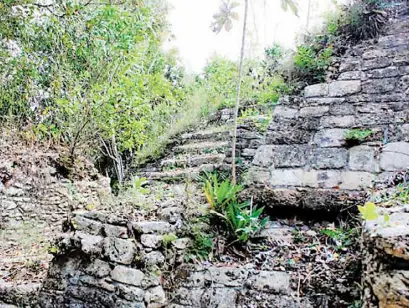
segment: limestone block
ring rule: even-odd
[[[300,117],[317,117],[321,116],[325,114],[329,111],[329,106],[315,106],[313,107],[305,107],[300,110]]]
[[[143,234],[141,237],[141,242],[144,247],[153,248],[159,248],[161,245],[162,244],[163,236],[150,234]]]
[[[368,60],[364,60],[363,63],[362,68],[363,70],[378,69],[387,67],[391,65],[392,64],[390,59],[386,57],[378,57],[380,58],[376,58]]]
[[[247,183],[262,184],[270,182],[269,181],[270,177],[270,173],[268,170],[251,166],[253,167],[250,167],[245,177],[246,184]]]
[[[127,267],[121,265],[117,265],[112,271],[110,275],[113,280],[122,283],[135,286],[141,286],[143,281],[145,277],[145,274],[139,270]]]
[[[348,71],[350,72],[345,72],[340,74],[338,78],[338,80],[361,80],[366,78],[366,76],[364,72],[358,71]]]
[[[336,187],[340,184],[341,180],[340,176],[340,172],[332,170],[328,170],[322,171],[310,170],[312,171],[306,171],[304,172],[302,181],[303,185],[302,186],[314,188],[332,188]]]
[[[304,90],[304,95],[306,98],[313,97],[322,97],[328,95],[328,88],[329,90],[328,84],[324,83],[320,84],[318,84],[307,86]]]
[[[341,183],[340,187],[341,189],[352,190],[359,190],[369,188],[371,187],[374,179],[375,179],[375,175],[371,173],[367,172],[349,171],[344,171],[346,172],[341,172]]]
[[[104,238],[100,236],[91,235],[79,232],[76,232],[76,236],[79,238],[81,245],[81,249],[84,253],[92,255],[99,255],[102,253],[102,249],[103,243]]]
[[[271,170],[271,174],[270,181],[271,186],[303,186],[303,182],[304,172],[302,169],[273,169],[275,170]]]
[[[361,91],[361,82],[358,80],[355,80],[351,81],[336,81],[329,84],[329,96],[332,97],[341,97],[357,93]]]
[[[145,265],[145,266],[149,267],[156,266],[160,266],[164,264],[165,260],[165,258],[163,254],[159,251],[153,251],[149,253],[148,253],[143,257],[143,261]]]
[[[319,147],[338,147],[343,146],[345,142],[344,138],[344,134],[345,130],[343,129],[325,129],[327,130],[322,130],[316,133],[314,137],[314,143]]]
[[[79,215],[77,215],[72,219],[71,223],[73,227],[77,230],[79,230],[89,234],[96,235],[100,235],[103,226],[102,223],[92,220],[83,217]]]
[[[106,262],[98,259],[96,259],[93,261],[86,267],[85,272],[90,275],[100,278],[108,276],[111,270],[110,264]]]
[[[105,238],[104,243],[104,252],[105,256],[109,258],[109,260],[119,263],[124,264],[131,264],[134,259],[136,250],[135,244],[130,241],[116,238]]]
[[[325,128],[346,128],[353,127],[355,124],[355,117],[351,115],[348,115],[344,116],[325,116],[321,118],[321,126]]]
[[[274,116],[288,118],[296,118],[298,115],[298,110],[296,109],[286,107],[282,106],[278,106],[274,108]]]
[[[409,142],[396,142],[394,143],[390,143],[385,146],[382,151],[380,155],[380,166],[382,170],[389,171],[396,171],[405,169],[409,167]]]
[[[379,69],[370,70],[366,72],[368,78],[378,79],[379,78],[395,77],[399,75],[399,71],[397,67],[392,67],[394,66],[390,67]]]
[[[205,274],[205,281],[208,281],[214,284],[215,287],[241,287],[244,283],[248,276],[248,271],[243,268],[221,267],[210,267]]]
[[[351,115],[355,114],[355,106],[352,104],[345,103],[337,105],[332,105],[330,108],[329,113],[332,115]]]
[[[350,149],[349,154],[349,169],[355,171],[379,172],[379,162],[375,158],[375,150],[373,147],[362,145],[356,146]]]
[[[269,271],[260,271],[260,272],[250,277],[248,283],[252,289],[264,292],[272,293],[289,294],[290,290],[290,276],[287,272]]]
[[[145,291],[140,288],[132,286],[126,285],[118,284],[117,289],[119,296],[129,301],[132,301],[143,302],[145,297]]]
[[[325,105],[329,105],[342,104],[344,101],[345,103],[345,98],[335,97],[327,97],[323,98],[307,98],[306,101],[301,107],[308,107]]]
[[[318,169],[339,169],[345,167],[347,163],[348,153],[347,149],[339,148],[317,148],[312,152],[311,157],[311,164],[313,168]]]
[[[392,91],[396,88],[397,83],[397,79],[395,78],[385,78],[381,79],[375,79],[369,80],[363,83],[362,89],[363,93],[375,94],[376,93],[384,93]]]
[[[145,301],[148,305],[148,307],[155,307],[152,305],[151,304],[153,303],[163,305],[167,302],[166,294],[161,286],[157,286],[147,290],[145,296]],[[154,306],[156,307],[159,305]]]
[[[360,59],[353,57],[349,58],[343,58],[341,62],[339,70],[342,74],[342,72],[350,71],[359,70],[360,66]]]
[[[362,58],[366,60],[376,58],[384,57],[388,56],[387,51],[382,49],[376,49],[372,50],[369,50],[363,53]]]
[[[275,168],[288,167],[300,167],[306,164],[307,155],[306,155],[309,149],[308,145],[264,145],[258,149],[253,161],[253,165],[263,167],[267,167],[274,166]]]
[[[127,228],[119,226],[117,226],[109,224],[105,224],[103,227],[103,231],[106,237],[116,237],[125,239],[128,238],[128,232]]]
[[[168,233],[172,231],[172,227],[171,226],[168,222],[162,221],[145,221],[141,222],[134,222],[133,225],[134,230],[139,233],[146,233],[146,234],[150,233],[154,233],[163,234]]]
[[[216,307],[225,308],[236,307],[237,297],[237,293],[234,289],[228,288],[211,288],[206,290],[203,294],[201,298],[200,307]]]

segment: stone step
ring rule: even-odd
[[[178,182],[190,177],[194,182],[201,172],[206,171],[210,172],[216,169],[218,165],[209,164],[207,165],[203,165],[199,167],[171,170],[172,171],[152,172],[148,172],[143,175],[145,177],[149,180],[155,180],[165,182]]]
[[[192,133],[188,133],[184,134],[181,136],[182,140],[203,140],[216,141],[229,140],[230,138],[230,133],[231,129],[227,127],[215,127],[217,128],[200,131],[199,131]]]
[[[173,150],[175,154],[182,153],[224,153],[225,149],[229,147],[229,142],[227,141],[210,141],[206,142],[199,142],[189,143],[173,148]]]
[[[194,156],[185,156],[177,158],[167,159],[163,160],[161,163],[162,168],[188,167],[196,167],[207,164],[219,164],[223,162],[225,158],[225,154],[202,154],[204,155]]]

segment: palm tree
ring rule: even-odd
[[[248,4],[249,0],[244,0],[245,7],[242,38],[239,65],[239,71],[236,92],[236,96],[234,116],[234,127],[232,141],[232,183],[236,184],[237,180],[236,175],[236,154],[237,132],[237,122],[240,103],[240,93],[243,70],[244,54],[246,38],[248,11]],[[230,31],[233,27],[233,20],[238,20],[239,17],[237,13],[233,11],[240,4],[236,2],[230,2],[230,0],[221,0],[220,11],[213,16],[214,20],[211,25],[215,33],[220,33],[224,27],[226,31]],[[289,9],[297,16],[297,6],[295,0],[280,0],[282,9],[286,11]]]

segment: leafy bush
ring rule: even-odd
[[[107,4],[84,4],[80,2],[58,2],[46,8],[38,7],[28,0],[2,2],[0,9],[2,14],[0,55],[2,63],[0,74],[8,77],[0,85],[0,117],[31,129],[35,136],[41,138],[51,138],[69,145],[72,157],[76,152],[85,150],[116,178],[122,182],[134,158],[152,139],[165,133],[173,122],[179,109],[185,105],[187,90],[182,82],[183,71],[176,66],[176,59],[162,52],[160,34],[165,28],[162,16],[143,1]],[[14,44],[18,52],[13,52],[9,46]],[[22,5],[16,9],[16,4]]]
[[[266,224],[268,220],[267,218],[261,218],[263,208],[256,209],[250,202],[239,203],[237,199],[237,195],[244,188],[240,185],[232,184],[228,178],[220,183],[217,174],[211,174],[208,178],[204,185],[205,195],[211,209],[210,213],[216,223],[227,227],[237,240],[244,242],[248,240],[250,236],[261,230]]]
[[[318,43],[318,47],[311,45],[301,45],[297,47],[297,50],[293,58],[295,66],[297,71],[295,72],[299,78],[321,82],[324,81],[326,71],[332,60],[333,50],[331,46],[323,48]]]
[[[242,105],[272,104],[276,103],[281,95],[289,92],[289,88],[286,84],[281,76],[270,76],[268,72],[268,66],[252,61],[245,62],[245,73],[242,80],[241,95]],[[198,78],[198,84],[206,90],[209,95],[209,99],[213,105],[221,107],[234,107],[235,101],[238,73],[237,64],[231,61],[218,57],[211,60],[205,68],[202,78]]]

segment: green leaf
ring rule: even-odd
[[[377,209],[375,204],[372,202],[368,202],[363,206],[358,206],[359,211],[361,214],[364,220],[369,220],[367,221],[376,220],[379,216],[376,210]]]

